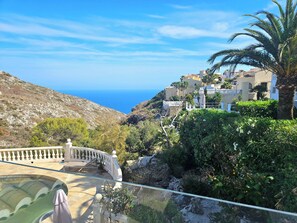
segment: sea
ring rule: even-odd
[[[162,90],[155,89],[153,90],[59,90],[59,92],[87,99],[100,105],[114,109],[126,114],[130,113],[132,108],[138,104],[142,102],[150,99],[156,95],[156,94]]]

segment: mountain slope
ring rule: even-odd
[[[115,121],[119,121],[125,117],[125,114],[119,112],[102,106],[87,100],[57,92],[53,90],[35,85],[21,80],[7,73],[0,71],[0,147],[6,147],[27,146],[30,129],[39,122],[46,118],[53,117],[65,117],[82,118],[86,120],[90,128],[94,128],[97,125],[106,120]]]

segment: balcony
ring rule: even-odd
[[[261,223],[270,222],[281,222],[279,223],[297,222],[297,214],[285,212],[237,203],[206,197],[130,183],[122,182],[121,170],[118,165],[115,152],[112,155],[96,150],[88,148],[74,147],[69,142],[63,147],[52,147],[30,148],[10,149],[0,150],[1,163],[0,164],[2,179],[9,179],[10,187],[16,188],[16,184],[20,187],[25,184],[11,180],[13,175],[30,176],[38,176],[36,182],[42,182],[42,179],[50,177],[57,179],[56,186],[52,185],[49,190],[57,186],[66,185],[68,194],[68,201],[73,222],[93,222],[97,223],[110,222],[201,222],[257,222]],[[80,166],[85,167],[94,160],[100,158],[105,159],[104,166],[107,175],[110,179],[104,178],[100,175],[94,176],[82,173],[67,172],[67,167],[76,167]],[[32,205],[37,206],[35,202],[30,202],[23,206],[19,205],[17,212],[4,218],[0,219],[0,223],[17,222],[15,219],[24,219],[20,222],[24,222]],[[40,213],[36,213],[36,219],[27,222],[41,222],[46,223],[52,222],[51,209],[41,208]],[[48,191],[39,185],[37,192],[31,191],[37,200],[47,196]],[[9,187],[1,185],[2,191]],[[50,207],[52,203],[41,205]],[[0,211],[0,215],[7,213],[7,209],[5,213]],[[38,191],[43,191],[37,196]]]

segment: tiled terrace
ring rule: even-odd
[[[0,168],[1,170],[0,175],[28,174],[33,174],[54,177],[62,181],[67,184],[68,190],[68,200],[70,207],[71,215],[72,213],[73,222],[92,222],[92,216],[91,214],[92,208],[91,204],[93,200],[96,190],[95,184],[98,188],[102,184],[102,180],[96,179],[91,177],[87,175],[80,175],[69,173],[64,172],[63,168],[64,164],[62,163],[48,162],[50,163],[35,163],[27,165],[19,164],[15,164],[0,162]],[[73,165],[74,166],[82,165],[86,163],[83,163],[76,162],[67,164],[69,166]],[[108,173],[103,173],[103,177],[107,178],[112,179]],[[47,223],[52,222],[50,218],[48,218],[43,222]],[[97,173],[91,175],[99,177],[101,176]]]

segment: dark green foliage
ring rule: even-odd
[[[229,200],[284,210],[293,211],[297,208],[296,176],[297,168],[297,121],[280,121],[269,118],[261,118],[241,117],[235,114],[211,110],[201,110],[192,112],[184,118],[184,122],[181,126],[180,135],[182,144],[193,157],[193,164],[192,169],[196,168],[196,178],[193,176],[184,176],[184,185],[186,190],[197,193]]]
[[[170,168],[172,171],[172,173],[175,177],[180,178],[182,177],[184,172],[187,167],[187,160],[189,160],[188,154],[187,154],[185,149],[179,145],[175,145],[173,148],[169,148],[162,151],[162,153],[158,154],[158,157],[162,159],[163,162],[167,163]]]
[[[70,118],[48,118],[43,121],[37,124],[32,130],[31,143],[30,141],[31,146],[50,146],[61,145],[65,144],[69,137],[74,145],[84,145],[87,143],[89,135],[86,122],[82,119]]]
[[[158,123],[146,120],[142,122],[142,121],[137,124],[137,126],[130,126],[129,128],[130,130],[126,140],[126,146],[127,144],[126,150],[129,152],[134,153],[138,153],[139,156],[148,155],[152,153],[157,142],[158,132],[159,134],[160,128],[160,127]]]
[[[276,119],[277,117],[277,110],[278,102],[275,100],[268,100],[266,101],[253,101],[237,102],[236,104],[236,108],[239,112],[240,114],[244,116],[257,117],[270,117]]]
[[[162,198],[161,193],[153,194],[154,191],[148,190],[145,195],[131,211],[128,216],[131,218],[131,222],[154,223],[181,223],[183,222],[181,214],[176,204],[169,198]]]
[[[190,173],[185,174],[182,179],[183,179],[182,184],[183,187],[186,192],[194,194],[198,194],[204,196],[210,195],[211,187],[209,183],[209,181],[206,175],[203,176],[202,173],[188,172]]]
[[[175,95],[176,96],[172,96],[170,99],[170,101],[180,101],[181,100],[180,97]]]
[[[210,110],[196,110],[190,113],[181,124],[180,131],[181,142],[191,155],[193,156],[194,160],[195,166],[199,166],[201,163],[206,162],[210,164],[210,165],[217,160],[220,161],[220,153],[216,154],[211,154],[211,147],[217,148],[224,139],[219,135],[221,132],[224,124],[234,120],[239,114],[233,113],[228,113],[224,111],[213,109]],[[213,156],[217,157],[215,161]]]
[[[186,102],[190,103],[188,104],[194,105],[194,99],[192,94],[187,94],[185,98]]]
[[[115,215],[120,213],[123,214],[128,214],[134,206],[134,205],[136,198],[131,191],[127,188],[115,188],[114,189],[112,185],[105,185],[104,188],[104,197],[102,201],[102,202],[107,210],[111,213],[115,214]]]
[[[163,90],[161,91],[155,96],[150,100],[148,104],[150,105],[150,104],[165,100],[165,91]]]
[[[221,89],[232,89],[232,84],[229,82],[225,80],[223,84],[221,85]]]
[[[206,96],[206,101],[209,103],[220,103],[222,100],[222,95],[220,93],[216,92],[213,96],[207,95]]]

